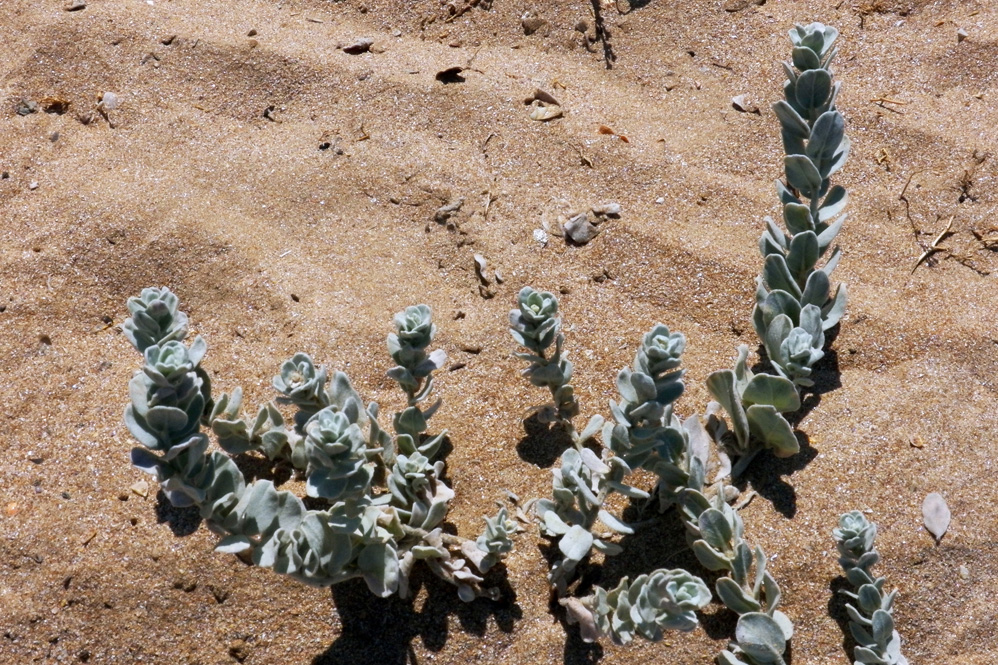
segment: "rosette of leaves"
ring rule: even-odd
[[[307,419],[320,410],[328,406],[330,402],[325,390],[328,374],[325,367],[316,368],[310,356],[300,351],[282,364],[279,374],[274,377],[272,381],[273,387],[298,408],[300,413]]]
[[[622,534],[633,534],[634,529],[603,509],[603,503],[612,491],[631,498],[647,499],[649,494],[622,481],[632,471],[621,458],[601,459],[587,447],[577,450],[573,448],[563,452],[560,468],[553,469],[553,499],[539,499],[535,504],[535,513],[540,520],[540,530],[543,535],[557,540],[562,558],[555,562],[549,574],[549,582],[557,590],[559,597],[564,596],[579,564],[588,558],[594,548],[606,555],[614,555],[623,551],[620,546],[604,538],[593,534],[592,529],[597,519],[613,531]]]
[[[574,389],[570,384],[573,368],[563,352],[564,336],[560,331],[561,323],[558,314],[559,303],[555,295],[549,292],[539,292],[530,287],[525,287],[517,294],[518,309],[512,310],[509,316],[511,334],[518,344],[528,349],[528,353],[516,353],[518,357],[529,362],[529,366],[522,372],[534,386],[549,388],[554,402],[536,410],[541,422],[559,422],[569,431],[577,445],[581,445],[581,440],[576,433],[571,421],[579,412],[579,407],[574,395]]]
[[[309,497],[321,497],[330,502],[356,500],[369,493],[376,466],[375,460],[381,448],[369,448],[364,434],[356,421],[356,409],[353,418],[348,412],[328,406],[314,415],[306,424],[305,453],[308,462],[306,491]]]
[[[901,653],[901,639],[895,627],[892,612],[897,590],[884,593],[885,577],[873,577],[871,569],[880,559],[879,553],[873,548],[877,529],[861,512],[851,511],[840,516],[838,528],[832,531],[840,555],[839,562],[855,592],[841,591],[854,601],[845,605],[850,618],[850,631],[857,644],[854,650],[855,665],[865,664],[888,665],[907,665],[907,660]]]
[[[609,401],[613,422],[603,425],[603,444],[632,468],[643,468],[656,474],[658,481],[655,489],[661,511],[674,504],[681,489],[687,487],[702,490],[706,463],[707,447],[705,440],[694,451],[689,433],[704,434],[698,418],[694,416],[683,423],[673,413],[673,402],[683,393],[684,385],[681,381],[684,371],[679,368],[686,341],[682,333],[671,333],[665,325],[657,324],[643,338],[631,369],[624,368],[618,375],[616,384],[621,401]]]
[[[396,332],[388,335],[388,351],[397,365],[388,371],[388,376],[396,380],[407,395],[407,408],[395,415],[393,421],[397,436],[395,441],[398,449],[402,454],[411,455],[417,452],[431,459],[435,459],[447,432],[423,440],[423,434],[427,428],[427,422],[440,406],[439,400],[424,411],[418,405],[430,396],[433,386],[433,371],[442,367],[446,361],[446,354],[443,350],[426,351],[436,332],[436,327],[432,322],[432,311],[426,304],[408,307],[394,316]],[[390,465],[393,457],[391,453],[386,460]]]
[[[167,288],[150,287],[142,290],[140,296],[128,298],[127,305],[131,317],[124,322],[122,329],[126,337],[139,352],[143,352],[150,346],[171,341],[183,341],[188,333],[188,316],[178,309],[179,299]]]
[[[597,586],[591,596],[582,599],[570,598],[559,601],[567,608],[569,623],[580,623],[582,640],[592,642],[602,636],[608,636],[616,644],[629,644],[637,635],[651,641],[661,641],[666,630],[692,631],[698,624],[695,612],[704,608],[711,601],[711,593],[704,581],[682,569],[670,570],[661,569],[640,575],[631,582],[625,576],[616,588],[608,591]]]
[[[747,366],[748,348],[741,344],[734,369],[714,371],[707,379],[708,390],[726,412],[730,421],[730,431],[724,422],[712,417],[710,422],[715,439],[726,454],[739,458],[732,470],[733,477],[739,475],[759,452],[768,448],[778,457],[789,457],[799,452],[799,444],[793,432],[793,428],[782,414],[797,411],[802,403],[793,382],[787,377],[753,373]]]
[[[269,402],[259,408],[256,419],[251,423],[238,417],[242,403],[242,389],[237,387],[231,395],[223,393],[215,402],[209,421],[221,448],[229,454],[236,455],[254,451],[262,453],[271,461],[287,460],[298,470],[305,469],[308,462],[305,451],[304,438],[294,431],[287,428],[283,416],[273,403]]]
[[[725,491],[723,485],[717,487],[712,500],[696,490],[686,489],[681,494],[681,511],[693,552],[704,567],[713,571],[726,571],[728,575],[717,580],[715,587],[718,596],[727,607],[739,615],[734,641],[717,657],[721,665],[745,665],[782,664],[787,642],[793,635],[793,624],[786,615],[777,609],[781,600],[781,591],[776,581],[766,569],[767,559],[761,547],[751,548],[743,538],[744,524],[738,512],[725,501]]]
[[[828,330],[840,320],[846,305],[846,290],[842,284],[832,293],[830,277],[840,258],[838,246],[828,253],[846,217],[842,212],[848,200],[847,191],[839,185],[831,186],[829,178],[843,166],[849,154],[850,142],[844,131],[844,119],[835,106],[840,84],[834,81],[829,66],[837,51],[834,45],[839,32],[833,27],[813,23],[806,26],[798,25],[789,32],[793,44],[792,63],[783,63],[788,79],[784,86],[785,99],[774,103],[773,109],[780,121],[785,157],[786,185],[777,181],[786,233],[770,218],[766,218],[767,227],[758,244],[766,261],[756,294],[757,303],[753,316],[754,326],[773,363],[783,375],[803,386],[811,385],[806,373],[800,371],[800,365],[809,369],[820,357],[824,339],[815,329],[813,313],[804,318],[804,311],[809,305],[818,308],[821,330]],[[804,349],[806,340],[816,353],[807,354]],[[821,269],[817,264],[828,254]],[[790,334],[800,327],[804,332]],[[777,325],[779,332],[770,332]]]
[[[243,393],[238,388],[213,406],[207,376],[199,366],[208,346],[199,336],[189,348],[182,344],[187,318],[177,308],[176,298],[167,289],[147,290],[132,311],[156,311],[156,315],[123,324],[136,348],[144,344],[144,367],[133,376],[124,420],[141,445],[132,450],[133,464],[156,477],[174,506],[197,506],[210,529],[222,537],[217,550],[237,554],[254,563],[319,587],[361,576],[376,595],[408,594],[408,576],[415,561],[425,559],[430,570],[457,586],[460,599],[468,601],[479,596],[497,597],[497,590],[482,588],[482,573],[495,565],[512,546],[510,536],[516,529],[504,513],[487,520],[486,532],[476,541],[440,532],[452,491],[439,480],[444,462],[432,463],[418,452],[386,462],[384,453],[395,450],[392,438],[377,425],[378,405],[365,405],[343,372],[335,372],[327,388],[327,370],[316,367],[306,354],[298,354],[285,364],[273,384],[297,409],[294,428],[286,428],[281,414],[272,403],[263,407],[253,425],[237,419]],[[326,510],[307,510],[301,499],[263,479],[249,484],[228,454],[208,450],[210,441],[199,429],[209,422],[229,455],[258,450],[274,460],[290,459],[297,468],[307,468],[307,494],[328,501]],[[376,473],[390,465],[392,473],[387,483]],[[375,494],[375,484],[385,489]]]

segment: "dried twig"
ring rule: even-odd
[[[945,228],[932,242],[918,259],[912,269],[910,274],[913,274],[919,265],[931,255],[939,251],[943,251],[943,248],[938,247],[938,245],[943,239],[949,235],[955,216],[952,214]]]

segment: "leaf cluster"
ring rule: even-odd
[[[432,392],[432,374],[446,359],[441,351],[426,352],[435,332],[428,306],[411,307],[395,316],[396,331],[388,337],[389,352],[398,365],[389,372],[407,395],[407,407],[393,417],[394,437],[378,425],[378,404],[366,405],[343,372],[330,373],[302,352],[285,362],[272,382],[284,402],[296,408],[294,417],[287,422],[274,402],[262,406],[253,422],[238,418],[243,396],[239,388],[213,402],[207,376],[199,366],[208,348],[201,336],[185,347],[187,316],[178,310],[176,296],[166,289],[147,289],[128,303],[133,316],[122,325],[129,339],[144,355],[144,366],[130,381],[130,402],[125,412],[126,425],[141,445],[132,450],[132,463],[155,477],[174,506],[196,506],[211,530],[223,536],[217,548],[316,586],[327,586],[360,576],[377,596],[409,595],[409,578],[416,561],[423,561],[431,571],[457,587],[459,597],[467,602],[479,596],[496,597],[497,590],[482,587],[483,575],[510,551],[517,527],[504,509],[487,521],[484,533],[473,541],[442,531],[453,492],[442,480],[445,462],[439,458],[445,432],[431,437],[424,432],[440,401],[423,411],[419,406]],[[231,456],[255,452],[276,463],[289,464],[306,478],[306,494],[327,504],[323,509],[308,509],[300,498],[264,479],[248,484]],[[224,452],[209,451],[210,439],[200,429],[210,427]]]
[[[879,553],[873,548],[877,529],[860,511],[851,511],[840,516],[838,528],[832,531],[840,555],[839,562],[855,591],[841,591],[854,602],[845,604],[850,618],[849,630],[857,644],[854,650],[855,665],[907,665],[908,661],[901,653],[901,639],[895,628],[892,613],[897,590],[884,593],[885,577],[873,577],[871,569],[880,559]]]

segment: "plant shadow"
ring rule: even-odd
[[[829,585],[830,596],[827,605],[828,615],[836,621],[843,635],[842,646],[846,654],[852,654],[857,644],[852,636],[849,626],[850,620],[845,607],[848,601],[847,597],[841,592],[845,590],[852,591],[853,588],[845,577],[841,575],[831,581]]]
[[[806,467],[817,455],[818,451],[811,444],[808,436],[805,432],[794,430],[800,447],[799,453],[787,458],[778,458],[769,451],[764,451],[759,454],[738,478],[734,479],[731,484],[743,491],[750,485],[757,494],[771,503],[775,509],[787,518],[793,518],[797,511],[797,496],[794,487],[785,480],[783,476],[790,476]]]
[[[157,523],[161,524],[166,523],[175,537],[182,537],[189,536],[198,530],[202,522],[200,511],[194,506],[180,508],[173,505],[163,490],[159,490],[156,497],[155,511]]]
[[[526,435],[517,443],[516,450],[521,459],[540,468],[550,468],[560,457],[564,451],[573,446],[571,437],[562,426],[556,423],[549,424],[540,422],[536,413],[522,421]]]
[[[346,662],[355,665],[414,665],[418,662],[413,643],[418,637],[427,651],[438,652],[446,645],[450,615],[456,615],[463,631],[480,637],[486,634],[491,617],[501,632],[511,633],[522,612],[516,601],[515,593],[507,580],[504,567],[500,564],[488,574],[487,582],[499,588],[502,598],[496,602],[481,597],[468,604],[457,600],[455,587],[437,578],[420,566],[414,571],[410,580],[412,596],[404,601],[396,596],[385,598],[374,597],[361,579],[352,580],[332,586],[331,593],[342,628],[340,635],[325,651],[312,660],[312,665],[339,665]],[[421,589],[426,591],[421,606],[416,608]]]

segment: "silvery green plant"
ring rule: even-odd
[[[783,65],[788,78],[784,86],[785,99],[774,103],[773,109],[779,119],[785,153],[786,184],[776,182],[787,233],[769,217],[758,247],[765,259],[763,275],[759,278],[753,324],[777,373],[802,387],[812,386],[811,368],[823,356],[824,332],[839,322],[846,305],[846,289],[841,284],[833,294],[829,279],[841,256],[838,246],[828,253],[846,217],[842,212],[849,198],[842,185],[831,186],[829,178],[845,164],[851,144],[844,132],[844,118],[834,105],[840,88],[829,67],[836,54],[837,29],[818,23],[796,26],[789,34],[793,46],[792,61]],[[823,266],[817,263],[828,254]]]
[[[561,597],[565,595],[580,563],[587,559],[594,548],[606,555],[614,555],[623,551],[620,546],[604,537],[592,533],[597,519],[614,532],[622,534],[634,534],[634,529],[604,509],[603,505],[611,492],[617,492],[625,496],[638,499],[647,499],[649,494],[622,481],[632,470],[619,458],[604,455],[603,459],[587,448],[570,448],[561,455],[560,467],[552,470],[553,482],[552,499],[539,499],[534,505],[534,511],[540,522],[540,530],[543,535],[557,540],[561,558],[554,563],[549,574],[549,581]]]
[[[716,370],[707,378],[707,387],[712,396],[728,415],[730,426],[720,419],[711,416],[709,426],[723,453],[738,459],[732,470],[732,476],[738,476],[762,449],[769,449],[778,457],[789,457],[799,452],[799,444],[788,421],[782,414],[796,412],[801,404],[799,395],[793,383],[785,377],[754,373],[747,367],[748,347],[740,345],[734,370]]]
[[[838,528],[832,531],[840,555],[839,562],[855,592],[841,591],[855,602],[847,603],[846,608],[850,618],[850,631],[857,644],[854,650],[855,665],[907,665],[908,661],[901,653],[901,639],[895,628],[892,613],[896,590],[884,593],[885,577],[873,577],[871,569],[881,558],[874,548],[876,525],[868,521],[861,512],[852,511],[840,516]]]
[[[603,444],[631,468],[642,468],[655,474],[658,479],[654,492],[658,498],[660,512],[678,502],[678,494],[683,488],[703,489],[707,460],[707,440],[698,416],[693,416],[682,422],[673,412],[673,403],[683,394],[681,355],[687,343],[682,333],[672,332],[663,324],[657,324],[644,336],[631,368],[622,368],[615,383],[621,400],[609,402],[613,421],[603,425]],[[691,445],[691,436],[699,445]]]
[[[719,665],[746,665],[783,664],[787,643],[793,635],[793,624],[787,616],[777,609],[781,599],[781,591],[776,581],[766,569],[767,559],[761,547],[751,548],[743,537],[744,525],[739,513],[726,502],[727,493],[722,483],[710,498],[693,489],[685,489],[680,496],[680,507],[691,548],[702,565],[711,571],[726,571],[728,575],[718,579],[715,585],[716,594],[726,606],[739,615],[734,641],[717,658]]]
[[[509,551],[517,528],[504,509],[487,521],[484,533],[474,541],[443,532],[442,527],[453,492],[442,480],[444,461],[437,459],[443,435],[425,436],[426,422],[440,402],[424,412],[416,405],[428,397],[432,388],[431,372],[444,363],[441,352],[425,353],[435,331],[426,305],[409,308],[396,316],[396,332],[389,336],[389,349],[398,365],[391,373],[407,393],[407,409],[395,415],[396,437],[391,436],[377,425],[378,407],[374,402],[366,406],[343,372],[334,372],[327,387],[328,372],[301,352],[284,364],[272,384],[297,411],[289,427],[273,402],[263,407],[253,425],[238,419],[242,391],[237,390],[213,403],[205,373],[199,367],[208,347],[200,336],[188,348],[183,342],[187,334],[187,316],[178,310],[176,296],[166,289],[145,289],[140,297],[128,300],[133,316],[122,325],[128,339],[144,354],[144,366],[130,381],[126,425],[142,446],[132,449],[132,464],[154,476],[174,506],[196,506],[209,528],[222,537],[217,550],[239,554],[255,563],[315,586],[327,586],[361,576],[374,594],[408,596],[411,569],[420,559],[434,573],[457,587],[459,597],[466,602],[480,596],[497,597],[497,590],[482,587],[483,575]],[[305,472],[307,495],[327,502],[325,509],[307,509],[300,498],[262,479],[249,484],[230,456],[253,451]],[[209,423],[225,452],[208,450],[210,441],[200,428]]]
[[[562,453],[559,468],[553,469],[553,498],[536,500],[534,507],[542,535],[556,541],[560,556],[552,565],[548,579],[566,610],[569,622],[580,624],[583,640],[593,641],[604,635],[619,644],[629,643],[636,635],[657,642],[666,630],[693,630],[697,624],[695,613],[710,601],[710,592],[701,579],[681,570],[657,570],[629,581],[626,577],[611,591],[595,585],[592,594],[580,599],[569,594],[579,565],[596,550],[606,556],[618,554],[623,548],[594,531],[597,520],[618,534],[633,534],[635,529],[602,508],[607,498],[615,492],[632,499],[649,500],[651,495],[624,482],[634,463],[658,474],[659,503],[662,510],[675,502],[678,491],[690,485],[702,489],[708,438],[697,418],[693,419],[703,452],[698,458],[690,450],[690,433],[672,412],[672,403],[684,392],[680,364],[686,338],[659,324],[644,336],[631,368],[622,369],[616,380],[621,399],[610,403],[614,422],[604,422],[604,417],[595,414],[580,436],[570,429],[576,446]],[[513,337],[534,353],[518,355],[532,363],[526,374],[532,379],[560,361],[562,341],[556,296],[526,287],[519,294],[519,309],[510,313]],[[594,437],[601,429],[606,446],[599,455],[581,443]],[[548,360],[545,351],[554,343],[556,353]],[[568,382],[551,386],[554,395]],[[551,375],[564,376],[561,369]],[[579,413],[576,405],[570,415]]]
[[[516,353],[518,357],[530,363],[523,373],[534,386],[549,388],[553,401],[535,409],[540,423],[560,423],[572,437],[574,443],[580,447],[583,440],[575,430],[572,419],[579,414],[579,406],[570,383],[574,367],[563,352],[564,336],[561,332],[561,321],[558,315],[559,304],[556,296],[549,292],[539,292],[528,286],[520,290],[517,299],[518,308],[509,312],[510,333],[518,343],[527,349],[528,353]]]
[[[559,601],[567,609],[569,623],[579,623],[582,639],[591,643],[604,635],[617,644],[629,644],[636,635],[651,641],[661,641],[666,630],[693,631],[699,623],[694,612],[704,609],[711,599],[710,590],[701,579],[681,569],[672,570],[658,569],[649,574],[640,575],[631,582],[628,577],[623,577],[617,587],[609,591],[597,586],[593,594],[582,599],[570,597]]]

